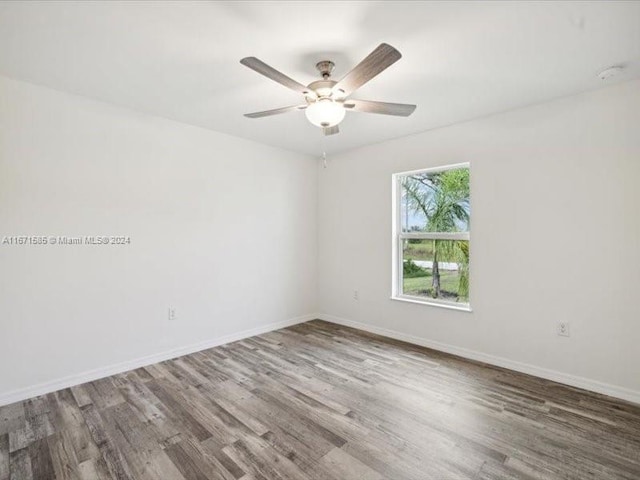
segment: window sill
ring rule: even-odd
[[[448,309],[467,312],[473,312],[472,308],[468,305],[455,305],[425,300],[420,299],[415,297],[401,296],[390,296],[391,300],[400,301],[404,302],[438,307]]]

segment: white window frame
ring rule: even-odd
[[[426,232],[419,232],[403,233],[401,212],[402,204],[402,190],[401,179],[406,176],[421,173],[432,173],[463,168],[470,169],[470,162],[461,163],[396,173],[392,175],[392,197],[393,203],[392,226],[392,292],[391,299],[413,303],[440,307],[471,312],[471,297],[468,303],[462,303],[407,295],[403,293],[403,255],[402,246],[405,239],[465,240],[471,242],[471,221],[470,219],[467,232],[434,233]],[[470,284],[469,292],[471,296],[472,290]],[[471,254],[470,256],[470,272],[471,270]]]

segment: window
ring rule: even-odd
[[[449,166],[397,174],[393,175],[395,208],[394,223],[394,261],[393,298],[469,310],[470,197],[469,164],[458,164]]]

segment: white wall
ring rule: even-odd
[[[282,150],[0,77],[0,239],[6,235],[130,235],[130,246],[0,246],[0,400],[9,401],[39,391],[33,387],[67,377],[124,362],[296,318],[316,311],[316,245],[317,175],[315,159]],[[175,306],[178,321],[168,323],[167,306]]]
[[[449,350],[640,400],[640,209],[640,82],[637,81],[354,150],[331,158],[328,168],[319,171],[319,306],[327,318],[359,322],[372,329],[387,329]],[[391,300],[391,175],[396,172],[470,161],[472,178],[471,313],[461,312]],[[556,321],[571,321],[571,338],[556,336]],[[360,300],[352,299],[357,288]]]

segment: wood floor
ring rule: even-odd
[[[320,321],[314,321],[21,402],[0,408],[0,480],[26,479],[249,480],[310,479],[318,480],[487,479],[640,479],[640,406],[383,338]]]

